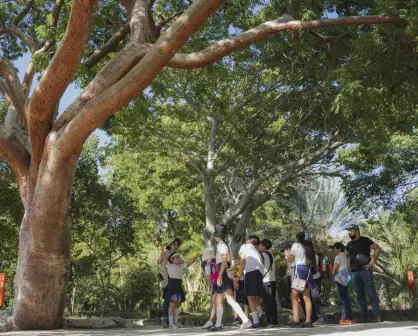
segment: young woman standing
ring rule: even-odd
[[[215,290],[216,312],[216,322],[215,326],[209,329],[211,331],[218,331],[222,330],[223,305],[225,299],[235,312],[236,312],[243,322],[240,328],[243,330],[251,328],[252,324],[250,320],[246,317],[239,304],[234,300],[233,293],[234,286],[232,281],[227,274],[228,263],[230,262],[230,251],[225,239],[225,234],[221,228],[217,227],[214,234],[215,239],[217,243],[216,254],[216,262],[218,266],[219,272]]]
[[[312,241],[309,235],[304,232],[299,232],[296,237],[296,241],[292,246],[290,253],[287,259],[288,263],[295,263],[294,278],[298,279],[305,280],[306,284],[303,290],[303,298],[305,303],[306,313],[306,319],[305,323],[301,324],[300,321],[298,297],[300,292],[292,287],[291,298],[294,321],[289,324],[290,327],[297,328],[303,327],[308,328],[313,328],[312,319],[312,310],[311,291],[315,286],[313,274],[316,270],[315,254]]]

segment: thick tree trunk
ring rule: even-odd
[[[11,319],[11,328],[20,330],[35,329],[55,329],[62,326],[67,286],[69,276],[70,236],[68,213],[72,185],[77,165],[78,156],[74,155],[68,158],[63,158],[51,147],[45,150],[44,157],[40,167],[39,176],[30,206],[26,209],[20,232],[19,253],[17,271],[15,279],[15,299]]]
[[[211,251],[215,254],[215,243],[213,235],[215,229],[216,221],[216,208],[214,186],[214,167],[215,161],[217,157],[216,153],[215,142],[217,123],[213,117],[208,117],[208,122],[209,120],[211,126],[208,144],[208,151],[206,167],[205,171],[202,175],[203,179],[205,196],[205,229],[204,233],[205,249],[207,252]]]
[[[231,244],[231,250],[234,256],[237,256],[240,248],[243,243],[245,242],[246,238],[246,231],[250,223],[252,216],[253,211],[252,209],[248,209],[243,212],[241,216],[238,224],[235,230],[233,238]]]

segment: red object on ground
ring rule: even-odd
[[[407,275],[408,286],[411,291],[414,291],[415,287],[415,276],[414,271],[410,270],[408,270]]]
[[[0,273],[0,306],[3,306],[4,304],[5,288],[6,278],[6,274],[4,273]]]

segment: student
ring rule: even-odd
[[[218,331],[222,330],[222,323],[224,299],[225,299],[235,312],[236,312],[243,322],[240,328],[242,330],[248,329],[252,326],[251,321],[245,315],[238,303],[234,300],[233,295],[234,284],[227,274],[227,268],[230,261],[230,250],[225,240],[226,236],[221,226],[217,226],[214,235],[217,245],[216,262],[219,269],[219,273],[216,285],[216,323],[214,327],[209,329],[211,331]]]
[[[243,266],[244,279],[245,293],[248,297],[248,301],[253,324],[252,328],[260,328],[259,314],[262,315],[261,306],[259,308],[258,299],[263,293],[263,275],[264,267],[261,253],[258,249],[258,245],[260,244],[260,239],[254,235],[249,236],[247,242],[240,249],[239,253],[241,257],[241,261]]]
[[[335,283],[336,287],[340,298],[340,300],[342,315],[340,322],[341,325],[351,325],[353,322],[353,316],[352,311],[351,304],[348,291],[348,286],[344,286],[336,281]],[[333,248],[335,255],[336,255],[332,272],[332,277],[334,277],[337,273],[342,272],[349,272],[348,259],[345,253],[345,248],[344,244],[338,242],[329,248]]]
[[[168,282],[168,275],[166,267],[163,262],[163,258],[161,257],[157,261],[158,265],[160,265],[159,274],[162,279],[161,284],[164,302],[163,305],[163,328],[169,328],[169,307],[170,303],[169,298],[165,295],[167,290]],[[177,237],[170,239],[165,247],[165,255],[168,260],[172,254],[177,253],[179,248],[181,245],[181,240]],[[184,261],[180,254],[180,256],[181,262],[185,262]]]
[[[211,302],[210,307],[210,311],[211,311],[209,319],[202,327],[202,329],[206,329],[214,327],[214,321],[216,317],[216,300],[215,296],[216,282],[219,274],[219,270],[215,258],[207,260],[204,268],[209,288],[211,293],[210,302]]]
[[[304,232],[299,232],[296,237],[296,243],[293,244],[290,254],[287,259],[289,263],[295,263],[294,279],[295,278],[301,279],[306,281],[306,286],[303,291],[303,299],[305,303],[306,313],[306,319],[305,323],[301,324],[300,321],[298,297],[299,297],[299,291],[292,288],[291,298],[294,321],[289,324],[290,327],[297,328],[303,327],[308,328],[313,328],[312,319],[312,302],[310,297],[311,291],[315,286],[312,271],[316,271],[315,258],[315,254],[312,242],[310,236]]]
[[[274,258],[270,250],[272,246],[272,242],[268,239],[263,239],[260,244],[260,249],[259,249],[263,256],[264,260],[263,294],[262,294],[264,302],[266,307],[267,315],[267,327],[272,327],[278,324],[277,308],[276,295],[276,286],[275,265]]]
[[[186,263],[182,262],[179,254],[175,253],[168,259],[165,253],[163,246],[161,252],[161,257],[163,261],[166,266],[169,278],[168,279],[168,284],[166,294],[170,302],[169,309],[169,328],[180,328],[178,320],[180,309],[181,303],[185,301],[185,296],[184,291],[182,287],[182,279],[184,275],[184,271],[191,265],[196,261],[200,254],[198,254],[191,260]]]

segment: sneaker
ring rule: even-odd
[[[323,318],[320,318],[314,322],[313,325],[316,326],[322,326],[327,324]]]
[[[239,325],[241,322],[240,318],[234,318],[232,325]]]
[[[221,326],[217,327],[214,325],[206,330],[213,332],[221,331],[223,327]]]
[[[297,322],[293,321],[289,323],[288,322],[287,327],[294,328],[302,328],[302,324],[301,322]]]
[[[165,319],[163,319],[162,324],[163,328],[165,329],[169,328],[169,321]]]
[[[185,328],[185,327],[182,323],[178,322],[177,321],[176,326],[179,328]]]
[[[312,322],[304,322],[302,325],[303,328],[313,328],[314,326]]]
[[[177,329],[180,328],[176,325],[170,324],[169,327],[171,329]]]
[[[268,323],[265,328],[268,328],[269,329],[274,327],[275,326],[271,323]]]
[[[256,323],[258,324],[252,324],[252,329],[256,329],[260,328],[260,323]]]
[[[380,317],[378,317],[371,319],[371,321],[369,322],[374,323],[381,323],[382,321]]]
[[[342,319],[344,320],[340,321],[340,325],[350,325],[352,324],[352,320],[346,319]]]
[[[240,330],[245,330],[251,328],[252,328],[252,323],[249,319],[248,321],[244,323],[240,326]]]
[[[206,329],[214,327],[214,321],[210,320],[209,320],[205,323],[206,324],[201,327],[202,329]]]

